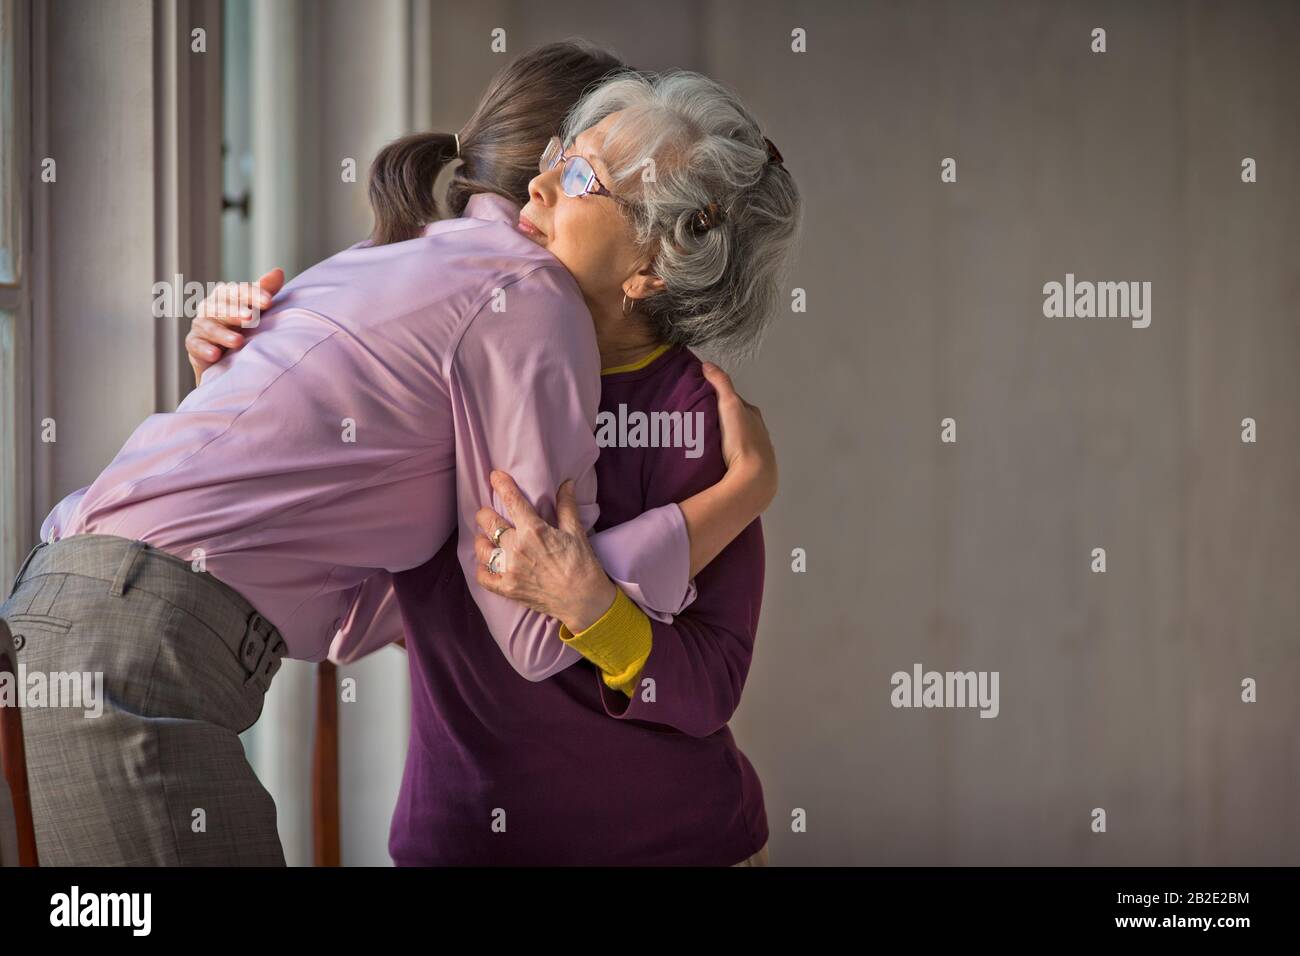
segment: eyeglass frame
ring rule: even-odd
[[[552,136],[539,159],[539,171],[544,174],[564,163],[560,178],[561,189],[568,198],[580,198],[586,195],[605,196],[624,206],[632,207],[632,203],[611,192],[600,180],[591,162],[581,155],[565,156],[562,138],[558,136]],[[581,192],[573,196],[563,190],[564,174],[570,163],[583,162],[591,172],[590,180]],[[546,160],[553,147],[556,149],[556,155],[548,165]]]

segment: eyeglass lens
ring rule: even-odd
[[[563,192],[570,197],[576,197],[586,192],[591,182],[594,172],[589,162],[581,157],[569,157],[562,172],[561,185]]]
[[[588,189],[595,175],[593,167],[585,158],[578,156],[564,157],[565,161],[561,174],[561,188],[567,196],[576,197],[584,194]],[[551,140],[540,158],[539,166],[540,172],[547,172],[559,163],[563,154],[562,144],[558,137]]]

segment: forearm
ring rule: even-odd
[[[669,622],[692,602],[696,594],[690,567],[690,542],[686,522],[681,508],[675,503],[651,509],[631,520],[590,535],[588,542],[604,574],[652,619]],[[551,586],[570,594],[576,592],[581,583],[568,579]],[[596,610],[602,614],[609,607],[614,594],[608,590]],[[566,620],[566,624],[575,631],[583,629]]]
[[[757,591],[748,599],[733,589],[726,589],[720,610],[699,615],[689,611],[669,624],[653,622],[619,590],[612,606],[585,630],[576,632],[562,625],[559,639],[598,668],[605,708],[609,716],[649,720],[674,727],[693,736],[707,736],[726,724],[738,705],[752,656],[758,604]],[[652,677],[659,689],[650,701],[637,700],[637,689],[643,677]]]
[[[561,604],[564,612],[555,614],[573,634],[585,629],[610,609],[616,590],[623,590],[655,620],[668,624],[695,597],[691,588],[680,607],[669,608],[647,598],[646,589],[657,575],[673,580],[682,572],[669,573],[672,562],[667,560],[674,552],[671,523],[653,534],[649,533],[650,523],[643,514],[637,533],[643,535],[644,549],[616,537],[633,529],[635,522],[611,528],[590,539],[604,572],[565,581],[563,601],[556,599],[557,610]],[[694,578],[758,518],[771,500],[770,486],[762,472],[738,464],[713,485],[677,505],[685,526],[689,560],[688,578]],[[656,581],[655,593],[677,593],[670,587],[658,587]]]
[[[617,718],[647,721],[667,725],[693,736],[708,736],[729,722],[740,701],[753,654],[763,590],[764,553],[760,520],[754,522],[700,575],[700,596],[692,607],[669,624],[647,621],[651,633],[638,644],[630,644],[621,658],[605,653],[613,666],[602,668],[600,691],[607,715]],[[622,662],[625,675],[635,667],[630,680],[617,681],[611,678]],[[654,686],[652,695],[638,692],[642,686]],[[637,649],[645,653],[644,659],[631,656]]]
[[[715,484],[679,504],[686,526],[689,539],[690,574],[693,579],[706,567],[760,515],[772,499],[768,484],[760,473],[737,464]]]
[[[632,695],[638,677],[652,649],[651,622],[644,612],[620,590],[616,590],[612,605],[596,620],[586,628],[575,631],[566,625],[561,627],[559,633],[560,639],[597,667],[606,686],[619,691],[628,697]]]

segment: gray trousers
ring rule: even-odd
[[[11,628],[26,699],[22,714],[38,852],[42,866],[177,865],[284,865],[273,801],[249,765],[238,734],[256,722],[285,646],[278,632],[237,592],[186,562],[142,543],[107,535],[79,535],[32,550],[0,612]]]

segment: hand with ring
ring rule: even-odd
[[[486,590],[518,602],[560,621],[575,633],[593,625],[613,604],[617,589],[605,573],[591,547],[581,520],[572,481],[567,481],[557,490],[557,528],[542,519],[508,474],[493,471],[491,479],[493,489],[504,504],[509,520],[490,508],[482,508],[475,517],[482,532],[476,540],[476,555],[480,564],[476,582]]]
[[[500,575],[504,573],[506,565],[506,551],[500,545],[501,538],[507,531],[514,530],[508,525],[503,523],[494,529],[491,534],[492,550],[486,563],[487,570],[494,575]]]

